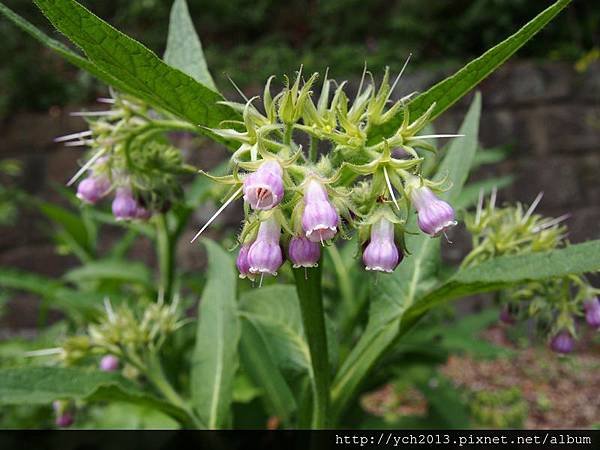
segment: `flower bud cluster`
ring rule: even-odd
[[[144,356],[149,352],[158,352],[165,340],[185,323],[181,317],[177,301],[167,305],[161,301],[148,303],[138,310],[134,311],[131,307],[123,305],[114,311],[109,301],[105,301],[105,315],[96,323],[88,326],[88,334],[70,337],[62,344],[61,359],[68,365],[73,364],[93,355],[102,355],[97,366],[101,371],[112,372],[118,370],[122,363],[128,362],[137,367],[143,364]]]
[[[100,100],[111,105],[110,110],[95,112],[82,112],[88,122],[88,130],[58,138],[56,142],[66,142],[65,145],[88,147],[91,155],[78,173],[70,180],[69,185],[78,181],[77,196],[83,203],[95,204],[113,193],[112,210],[116,220],[147,220],[156,212],[163,211],[182,196],[181,185],[177,178],[180,174],[193,171],[184,164],[180,150],[167,144],[164,135],[165,130],[181,127],[190,129],[189,125],[171,118],[165,113],[160,114],[148,108],[138,100],[115,94],[113,98]]]
[[[337,85],[325,76],[318,99],[314,99],[312,90],[319,76],[315,73],[304,82],[300,71],[294,81],[287,80],[282,91],[271,97],[271,77],[264,88],[262,109],[252,99],[243,104],[224,102],[242,114],[242,120],[227,122],[232,128],[210,130],[215,134],[240,144],[231,158],[232,175],[221,177],[208,176],[218,182],[233,185],[230,202],[242,194],[245,202],[245,220],[239,239],[241,245],[237,260],[240,276],[244,278],[276,274],[286,254],[294,268],[308,268],[318,265],[322,247],[331,244],[337,237],[348,238],[353,230],[357,231],[363,252],[363,264],[368,271],[392,272],[405,254],[404,235],[407,222],[416,211],[419,230],[432,237],[440,236],[456,224],[453,208],[434,193],[442,190],[443,182],[424,179],[421,169],[422,151],[435,151],[429,139],[450,135],[419,135],[429,121],[435,104],[413,121],[405,98],[389,104],[397,80],[390,85],[387,69],[378,89],[373,80],[367,83],[365,72],[354,101],[350,101],[345,91],[345,82]],[[381,127],[393,125],[382,138]],[[308,152],[298,143],[308,141]],[[401,115],[403,120],[396,124],[392,119]]]
[[[570,275],[528,283],[501,291],[499,297],[503,305],[499,319],[509,326],[520,320],[535,319],[539,331],[550,337],[550,348],[561,355],[574,351],[576,332],[575,319],[583,315],[588,325],[594,329],[600,328],[600,302],[597,297],[600,291],[592,287],[584,276]],[[541,199],[541,193],[527,209],[521,204],[497,207],[495,191],[486,204],[481,196],[475,213],[467,213],[464,220],[467,229],[472,235],[473,249],[463,261],[463,267],[471,267],[497,256],[546,252],[569,245],[565,239],[567,229],[563,222],[567,215],[556,218],[547,218],[534,212]]]

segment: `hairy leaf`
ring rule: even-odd
[[[201,43],[195,29],[185,0],[175,0],[171,10],[167,45],[164,57],[165,62],[189,75],[201,83],[215,91],[217,91],[216,87],[208,69]]]
[[[240,343],[240,356],[243,367],[255,384],[264,391],[266,403],[270,414],[274,415],[287,422],[297,407],[292,392],[270,352],[267,342],[257,326],[249,319],[242,317],[242,333]]]
[[[492,259],[473,267],[461,270],[440,286],[427,294],[407,310],[403,322],[403,327],[410,327],[417,318],[433,307],[443,302],[473,294],[496,290],[515,284],[561,276],[600,271],[600,240],[594,240],[553,251],[513,256],[504,256]]]
[[[188,418],[186,412],[170,404],[150,395],[142,390],[132,382],[115,373],[108,373],[95,370],[91,371],[77,368],[39,367],[0,369],[0,404],[7,405],[30,404],[48,404],[55,400],[68,399],[84,401],[123,401],[157,409],[173,417],[186,421]]]
[[[206,284],[199,306],[199,316],[196,337],[196,343],[193,355],[191,373],[192,405],[202,422],[210,429],[226,427],[230,424],[231,405],[234,377],[238,367],[238,343],[240,335],[240,325],[237,311],[236,292],[237,275],[230,255],[214,242],[205,239],[204,243],[207,249],[209,265]]]
[[[63,276],[66,280],[77,283],[93,281],[112,280],[137,283],[147,286],[152,286],[152,276],[149,270],[143,263],[139,262],[120,260],[105,259],[105,260],[92,261],[69,271]]]

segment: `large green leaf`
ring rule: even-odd
[[[266,340],[259,328],[249,319],[242,317],[242,333],[240,343],[240,357],[242,366],[254,383],[262,389],[269,413],[287,422],[297,407],[295,399],[286,381],[271,354]]]
[[[215,91],[217,91],[213,80],[208,69],[201,43],[195,29],[185,0],[175,0],[171,10],[167,45],[164,57],[165,62],[189,75],[201,83]]]
[[[549,22],[563,9],[569,4],[571,0],[559,0],[543,11],[514,34],[509,37],[466,65],[457,72],[416,97],[408,104],[411,117],[421,116],[435,101],[436,105],[431,116],[431,121],[444,112],[500,66]],[[397,130],[402,120],[401,113],[387,123],[373,130],[370,134],[369,139],[376,140],[382,137],[389,136]]]
[[[120,82],[116,87],[153,105],[164,109],[196,125],[207,127],[218,127],[221,121],[238,117],[231,108],[217,103],[223,99],[221,95],[210,88],[198,82],[188,75],[162,61],[158,56],[141,44],[117,30],[74,0],[34,0],[37,5],[56,28],[82,49],[93,64]],[[222,140],[200,127],[199,132],[207,133],[217,140]]]
[[[334,381],[332,395],[334,414],[339,415],[356,392],[361,382],[399,333],[402,315],[416,300],[434,285],[438,264],[440,245],[439,239],[433,239],[419,232],[407,236],[406,245],[411,252],[391,275],[381,277],[372,290],[368,325],[357,344],[344,362]],[[477,93],[458,132],[466,136],[452,142],[435,178],[440,179],[446,176],[452,183],[451,188],[442,194],[445,199],[452,201],[457,198],[465,182],[477,149],[478,127],[481,108],[481,99]],[[414,227],[414,220],[408,223]]]
[[[421,316],[431,308],[443,302],[473,294],[497,290],[510,285],[572,274],[577,274],[600,271],[600,239],[570,246],[565,248],[548,252],[494,258],[476,266],[464,269],[459,271],[444,283],[424,296],[407,310],[403,319],[402,328],[408,328]]]
[[[212,241],[205,240],[205,245],[207,249],[209,265],[206,284],[200,301],[198,325],[196,335],[196,343],[193,355],[191,373],[192,405],[202,422],[210,429],[226,427],[230,425],[230,417],[234,377],[238,367],[238,343],[240,335],[240,326],[236,298],[236,285],[237,277],[233,262],[229,254]]]
[[[0,404],[6,405],[29,404],[46,404],[59,399],[69,399],[87,401],[123,401],[157,409],[173,417],[185,422],[189,419],[186,412],[147,393],[142,390],[132,382],[115,373],[108,373],[95,370],[90,371],[78,368],[37,367],[0,369]]]

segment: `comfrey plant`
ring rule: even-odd
[[[57,426],[85,423],[91,403],[119,401],[158,411],[171,420],[170,426],[213,428],[277,426],[311,428],[350,426],[362,415],[358,400],[370,380],[388,380],[393,350],[429,310],[451,300],[489,291],[501,292],[506,321],[535,315],[557,350],[565,353],[573,344],[575,318],[585,312],[586,321],[597,328],[600,309],[596,291],[583,275],[600,270],[600,242],[567,244],[560,220],[545,219],[520,205],[497,208],[492,200],[463,218],[475,247],[458,268],[442,267],[440,254],[443,237],[463,216],[451,205],[473,203],[461,190],[475,161],[482,99],[476,93],[459,131],[441,135],[429,130],[432,121],[472,89],[567,6],[568,0],[557,1],[517,32],[445,80],[423,92],[397,96],[406,62],[392,83],[387,69],[378,83],[366,69],[356,90],[318,74],[303,76],[301,70],[276,93],[274,78],[268,79],[261,97],[229,102],[216,90],[184,0],[174,1],[166,53],[163,59],[107,24],[73,0],[35,0],[51,23],[85,53],[80,54],[45,35],[0,3],[0,12],[24,31],[112,87],[106,112],[85,114],[89,129],[58,139],[71,145],[89,147],[91,154],[71,181],[82,203],[100,205],[102,199],[112,197],[112,216],[130,232],[105,261],[81,244],[78,248],[83,267],[67,274],[63,280],[44,281],[45,290],[5,273],[0,283],[41,293],[71,319],[69,336],[49,348],[33,349],[27,355],[51,358],[0,370],[2,404],[48,403],[54,400]],[[225,248],[203,237],[209,264],[204,272],[185,275],[176,264],[175,246],[194,209],[210,196],[212,181],[231,188],[222,205],[192,240],[196,240],[228,205],[243,198],[245,218],[235,239],[224,236]],[[215,176],[184,162],[183,153],[168,142],[170,131],[184,131],[204,136],[231,149],[227,175]],[[155,240],[159,264],[157,289],[151,281],[152,274],[130,261],[114,262],[140,231]],[[94,233],[93,220],[111,221],[100,211],[82,207],[83,221],[66,213],[65,242],[79,244]],[[193,297],[201,289],[197,318],[182,319]],[[183,174],[195,174],[194,189],[182,189]],[[433,142],[443,137],[452,139],[438,151]]]
[[[406,65],[391,86],[388,81],[390,72],[386,71],[378,90],[373,81],[366,84],[364,71],[354,102],[349,102],[342,83],[331,93],[334,82],[325,77],[318,100],[313,102],[312,89],[319,75],[315,73],[304,83],[300,70],[294,82],[287,81],[285,88],[275,96],[271,96],[271,78],[266,84],[263,99],[264,114],[249,100],[244,104],[224,102],[242,114],[243,120],[227,122],[241,129],[210,129],[212,133],[241,144],[231,157],[232,176],[212,177],[216,182],[232,184],[234,192],[225,204],[242,195],[246,206],[244,223],[239,239],[241,246],[237,261],[241,278],[276,274],[284,260],[282,246],[286,248],[294,267],[317,267],[321,248],[339,236],[349,240],[351,230],[357,230],[359,246],[364,247],[362,259],[367,270],[392,273],[406,251],[404,247],[404,226],[411,212],[417,210],[419,228],[429,236],[436,237],[457,224],[453,208],[435,195],[432,189],[441,189],[446,180],[435,181],[426,179],[421,172],[422,151],[435,151],[430,139],[462,136],[447,134],[420,135],[435,107],[435,102],[419,117],[411,120],[407,104],[411,94],[390,105],[390,98]],[[387,123],[402,110],[403,118],[390,137],[370,145],[366,138],[373,127]],[[293,139],[303,133],[309,142],[308,154]],[[401,157],[395,157],[392,149],[404,150]],[[326,153],[319,155],[319,147],[326,148]],[[193,242],[206,226],[194,237]]]

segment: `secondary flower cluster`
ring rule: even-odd
[[[499,297],[503,305],[499,319],[506,324],[513,324],[520,320],[535,318],[539,332],[550,336],[550,348],[557,353],[564,354],[574,351],[576,333],[575,318],[584,315],[589,326],[595,329],[600,329],[600,302],[597,297],[600,291],[592,287],[584,276],[571,275],[528,283],[499,292]],[[495,256],[524,254],[536,252],[546,252],[569,245],[565,238],[568,229],[561,223],[569,216],[565,215],[557,218],[546,218],[534,212],[542,197],[541,193],[527,209],[522,205],[497,207],[495,191],[484,208],[483,196],[480,197],[476,212],[465,216],[465,224],[473,239],[473,249],[463,261],[463,267],[471,267]]]
[[[245,221],[239,238],[240,246],[237,263],[241,277],[253,279],[258,276],[276,275],[287,256],[294,268],[317,267],[321,256],[321,248],[339,236],[347,239],[352,230],[357,230],[365,268],[372,271],[392,272],[407,252],[403,245],[405,228],[412,225],[411,212],[416,210],[418,228],[434,238],[456,225],[454,209],[434,192],[440,191],[445,181],[424,179],[421,172],[422,151],[435,151],[430,139],[457,135],[419,135],[428,122],[435,104],[412,122],[406,96],[388,108],[390,97],[398,79],[390,86],[388,70],[378,90],[363,77],[354,102],[350,102],[344,90],[344,82],[331,94],[332,80],[325,78],[318,101],[314,103],[311,90],[317,78],[315,73],[304,83],[300,72],[293,83],[287,80],[283,90],[272,98],[269,78],[264,91],[262,112],[250,99],[244,104],[225,102],[241,113],[243,120],[234,122],[231,129],[212,129],[213,133],[241,145],[231,158],[232,175],[222,177],[208,176],[218,182],[231,184],[233,193],[225,205],[242,196],[245,202]],[[380,130],[401,115],[403,120],[384,136]],[[308,141],[308,153],[299,143]],[[195,238],[211,223],[212,218]]]
[[[112,98],[100,99],[103,103],[111,104],[111,109],[104,111],[75,113],[85,117],[88,123],[88,130],[61,137],[55,140],[69,146],[89,147],[92,155],[77,173],[70,179],[68,186],[78,181],[77,196],[84,204],[95,204],[113,193],[112,210],[115,220],[148,220],[154,212],[167,210],[171,203],[181,197],[181,188],[176,176],[182,173],[193,171],[183,164],[181,152],[164,141],[164,131],[170,129],[185,128],[190,126],[174,119],[166,119],[137,100],[114,94]]]

